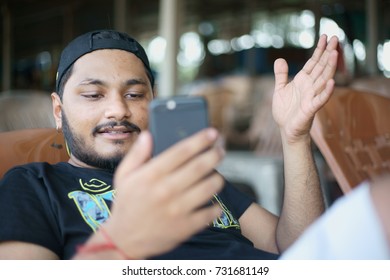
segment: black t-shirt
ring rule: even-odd
[[[110,216],[110,207],[115,195],[112,185],[113,174],[107,171],[75,167],[67,163],[60,163],[53,165],[45,163],[33,163],[22,166],[16,167],[5,174],[0,183],[0,241],[11,240],[22,241],[42,245],[55,253],[62,259],[70,259],[75,253],[77,246],[84,243],[89,236]],[[223,191],[214,197],[214,203],[219,203],[223,210],[222,216],[214,221],[212,225],[188,240],[169,253],[154,258],[157,259],[274,259],[278,256],[254,248],[252,243],[242,235],[238,219],[253,201],[226,182]]]

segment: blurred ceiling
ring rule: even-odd
[[[122,1],[100,0],[1,0],[3,13],[6,9],[11,17],[11,25],[14,55],[26,55],[30,52],[41,51],[42,46],[49,46],[61,45],[80,33],[97,28],[114,28],[115,2]],[[234,35],[249,31],[251,18],[256,12],[267,11],[276,12],[289,9],[294,10],[310,9],[320,15],[338,17],[343,17],[344,21],[353,16],[358,17],[363,21],[365,16],[366,0],[325,0],[321,1],[311,0],[184,0],[182,10],[182,16],[183,28],[191,28],[203,21],[223,21],[222,31]],[[158,30],[159,0],[127,0],[126,5],[126,31],[137,37],[143,34],[157,34]],[[379,16],[385,24],[378,27],[389,26],[390,10],[390,0],[377,0]],[[385,29],[383,36],[388,36],[389,28]]]

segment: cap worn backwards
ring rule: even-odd
[[[150,67],[149,61],[145,51],[141,45],[134,39],[125,33],[112,30],[98,30],[96,31],[88,32],[76,38],[67,45],[63,51],[60,58],[56,79],[56,91],[58,92],[62,78],[66,71],[72,66],[74,62],[82,56],[93,51],[103,49],[113,49],[124,50],[132,53],[138,57],[144,64],[152,85],[154,84],[154,79],[152,71]]]

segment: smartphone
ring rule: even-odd
[[[209,120],[206,100],[203,97],[177,96],[172,98],[162,99],[154,99],[149,106],[149,126],[154,142],[153,155],[155,156],[184,138],[188,137],[209,126]]]

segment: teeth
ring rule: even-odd
[[[115,134],[119,134],[126,133],[128,132],[122,131],[109,131],[106,133]]]
[[[100,131],[100,133],[115,134],[127,134],[132,132],[131,130],[122,128],[115,129],[111,128],[105,128]]]

